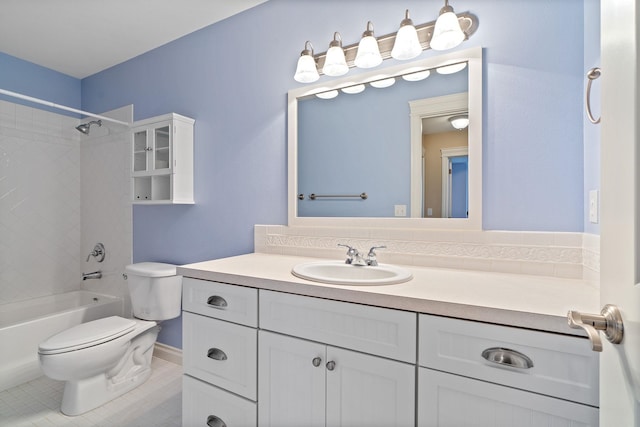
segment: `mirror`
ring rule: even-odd
[[[408,227],[481,229],[482,103],[482,48],[473,48],[406,64],[381,69],[289,91],[289,225],[344,225]],[[452,116],[468,115],[469,127],[462,130],[455,130],[449,121]],[[467,64],[462,71],[447,75],[434,72],[436,68],[452,64]],[[412,76],[426,68],[432,71],[428,78],[418,81],[407,81],[401,76]],[[393,76],[395,83],[390,87],[376,88],[371,85],[384,82]],[[364,91],[353,95],[345,92],[363,87]],[[333,99],[320,99],[323,94],[338,94]]]

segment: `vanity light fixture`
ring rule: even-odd
[[[454,12],[452,7],[448,4],[448,0],[445,0],[445,6],[440,10],[440,14],[436,21],[432,38],[430,42],[430,45],[432,49],[441,51],[453,48],[459,45],[465,39],[465,35],[461,28],[457,17]]]
[[[358,46],[356,57],[354,61],[355,66],[359,68],[372,68],[380,64],[383,60],[379,49],[378,42],[374,36],[372,21],[368,21],[366,30],[364,32]]]
[[[396,35],[395,41],[391,53],[391,57],[398,60],[408,60],[417,57],[423,50],[418,37],[417,31],[412,21],[409,16],[409,10],[407,9],[405,13],[405,18],[401,21],[399,30]]]
[[[458,130],[462,130],[468,127],[469,121],[468,115],[456,115],[458,116],[453,116],[448,119],[451,124],[454,128]]]
[[[346,62],[344,51],[342,47],[342,40],[339,32],[335,32],[333,40],[329,43],[329,48],[327,52],[324,65],[322,70],[325,75],[332,76],[340,76],[345,74],[348,72],[349,68]]]
[[[294,77],[295,80],[301,83],[311,83],[316,81],[319,79],[319,75],[313,53],[313,47],[309,41],[305,41],[305,49],[302,51],[298,60],[296,71]]]
[[[476,32],[478,25],[478,20],[476,16],[467,12],[455,14],[452,7],[448,5],[448,0],[445,0],[445,4],[437,20],[414,26],[407,9],[397,33],[392,33],[375,38],[373,32],[373,24],[369,21],[360,41],[356,43],[343,47],[340,34],[336,31],[327,51],[314,55],[311,43],[306,42],[305,47],[300,56],[294,79],[302,83],[310,83],[316,81],[321,73],[331,76],[339,76],[347,73],[350,67],[369,68],[374,67],[386,59],[393,58],[402,60],[416,58],[423,50],[432,48],[445,49],[453,46],[452,40],[457,44],[467,39]],[[460,40],[460,33],[447,20],[457,22],[462,35]],[[316,67],[315,73],[310,69]],[[437,25],[438,35],[435,35]]]

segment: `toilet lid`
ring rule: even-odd
[[[112,340],[128,333],[135,329],[136,325],[135,321],[131,319],[127,319],[117,316],[106,317],[78,325],[52,336],[39,345],[39,353],[44,354],[48,354],[61,353],[80,349],[100,344]]]

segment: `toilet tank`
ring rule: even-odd
[[[176,266],[171,264],[152,262],[145,262],[127,265],[125,269],[132,305],[133,315],[139,319],[160,321],[178,317],[181,313],[182,281],[182,276],[176,275]]]

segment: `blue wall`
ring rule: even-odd
[[[416,24],[434,20],[442,4],[441,0],[408,0],[401,4],[390,0],[271,0],[255,8],[208,27],[81,81],[82,109],[101,112],[133,103],[136,119],[174,112],[195,118],[195,206],[134,206],[134,262],[154,260],[181,264],[251,252],[253,247],[253,224],[286,224],[287,188],[286,141],[286,91],[299,86],[292,78],[298,56],[306,40],[312,40],[317,52],[325,51],[334,31],[341,31],[345,45],[358,41],[368,19],[374,22],[377,36],[395,32],[407,6]],[[583,2],[574,0],[457,0],[452,4],[457,12],[469,10],[479,17],[480,25],[475,35],[458,49],[484,46],[484,172],[483,223],[484,229],[536,231],[583,231],[585,179],[595,174],[585,172],[583,97],[585,55]],[[54,72],[21,75],[20,66],[0,55],[0,86],[77,107],[77,80],[50,77]],[[180,321],[168,322],[159,340],[181,348]],[[16,82],[5,77],[5,68],[16,69]],[[595,168],[597,153],[589,153],[589,168]],[[391,59],[382,66],[397,65]],[[435,54],[428,50],[420,58]]]

